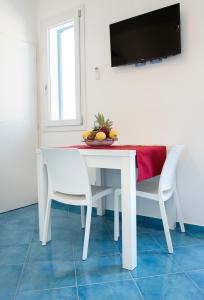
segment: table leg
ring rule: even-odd
[[[101,199],[97,201],[97,215],[100,216],[106,215],[105,214],[106,201],[105,199]],[[96,169],[96,185],[100,186],[104,184],[104,170],[102,169]]]
[[[123,165],[121,171],[121,191],[122,213],[122,264],[124,269],[133,270],[137,265],[137,246],[136,241],[137,243],[136,230],[136,186],[135,163],[135,156],[132,156],[123,158]]]
[[[38,204],[39,224],[39,238],[41,242],[42,240],[43,229],[44,223],[45,213],[46,209],[47,197],[47,184],[48,186],[47,178],[47,174],[46,169],[43,162],[42,154],[40,150],[37,150],[37,170],[38,190]],[[52,239],[51,238],[51,231],[49,227],[48,236],[48,240]]]

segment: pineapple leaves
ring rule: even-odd
[[[95,115],[96,120],[98,123],[100,127],[100,128],[105,127],[109,129],[110,130],[112,128],[113,124],[113,122],[108,119],[106,120],[103,114],[101,113],[97,113],[99,114]]]

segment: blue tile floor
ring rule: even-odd
[[[0,300],[96,300],[114,299],[121,300],[204,300],[204,228],[186,225],[186,233],[182,233],[177,229],[171,233],[175,251],[173,255],[167,253],[166,245],[161,221],[156,219],[138,217],[138,265],[136,269],[130,272],[121,268],[121,238],[117,243],[113,241],[113,216],[109,211],[104,217],[98,217],[93,213],[88,260],[81,261],[83,240],[83,231],[80,225],[80,216],[79,209],[58,204],[53,201],[52,216],[52,241],[43,248],[38,239],[37,205],[34,205],[0,215]]]

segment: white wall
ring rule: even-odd
[[[36,27],[35,19],[36,19],[34,2],[29,0],[0,0],[0,108],[0,136],[1,140],[0,155],[0,212],[6,211],[31,204],[36,202],[37,198],[36,175],[36,166],[35,151],[37,146],[36,105]]]
[[[204,129],[203,114],[204,108],[203,93],[204,61],[203,57],[204,49],[204,20],[203,16],[204,4],[203,0],[181,0],[182,54],[168,59],[159,64],[138,67],[130,66],[110,68],[109,24],[127,18],[177,2],[172,0],[86,0],[82,1],[74,0],[46,0],[38,2],[38,14],[39,22],[79,3],[85,3],[86,63],[86,94],[88,127],[92,126],[94,114],[98,112],[102,112],[114,121],[115,127],[118,131],[120,143],[125,144],[175,144],[179,143],[186,144],[186,151],[179,169],[179,189],[184,210],[185,222],[204,225],[204,195],[203,191],[204,179],[204,142],[202,138]],[[81,132],[47,132],[41,131],[41,145],[59,145],[80,143]],[[96,81],[94,77],[94,66],[100,67],[101,80]],[[139,205],[141,213],[153,215],[153,211],[146,211],[145,205]],[[41,67],[43,62],[43,55],[40,51]],[[43,86],[42,77],[43,71],[41,68],[41,87]],[[40,34],[38,43],[42,45]],[[41,94],[41,103],[45,100]],[[43,114],[40,121],[43,122]]]
[[[19,39],[23,41],[35,43],[36,41],[36,0],[0,0],[0,33],[8,37]]]

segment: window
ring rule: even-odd
[[[77,9],[66,18],[64,16],[61,22],[57,22],[48,27],[47,33],[48,39],[48,86],[47,84],[48,92],[48,125],[54,126],[73,125],[82,125],[82,89],[81,91],[82,83],[82,64],[81,62],[83,49],[82,48],[82,13],[81,9]]]

